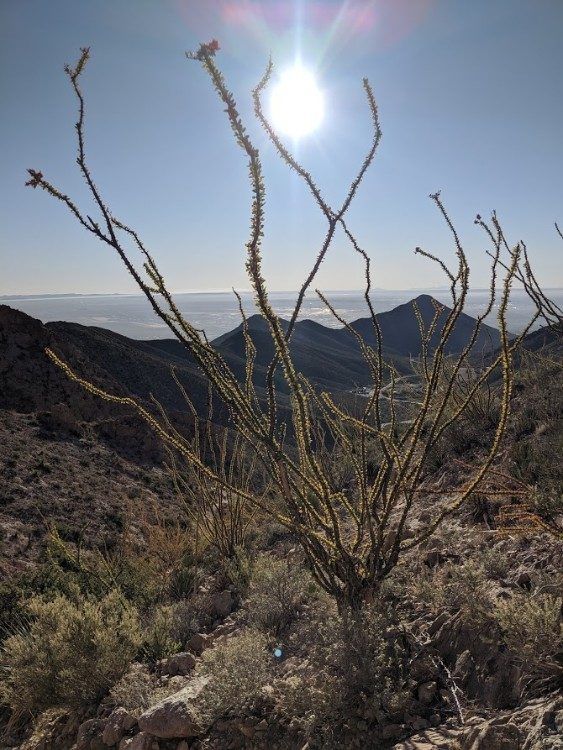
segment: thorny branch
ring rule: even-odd
[[[422,393],[407,421],[398,418],[397,375],[392,365],[385,362],[381,328],[371,300],[371,261],[345,221],[345,215],[374,158],[381,139],[378,108],[368,79],[363,82],[373,127],[373,137],[365,157],[338,210],[329,206],[312,176],[286,148],[263,113],[261,97],[273,73],[272,61],[253,92],[254,112],[283,162],[303,179],[327,222],[327,230],[313,264],[300,289],[286,330],[271,305],[262,266],[266,195],[260,154],[250,138],[215,58],[219,45],[215,39],[186,56],[202,65],[224,107],[235,141],[246,157],[252,196],[250,234],[246,246],[246,269],[254,291],[256,306],[267,323],[277,352],[266,373],[266,399],[258,397],[255,346],[239,295],[246,354],[245,382],[240,382],[218,350],[181,313],[152,254],[146,248],[136,231],[115,217],[105,203],[88,167],[85,143],[85,104],[79,81],[91,54],[85,47],[75,67],[65,67],[78,103],[77,136],[77,163],[100,217],[96,222],[37,170],[29,170],[29,186],[42,189],[64,204],[86,230],[117,253],[157,315],[194,358],[209,380],[211,390],[228,409],[238,451],[251,458],[269,480],[267,493],[253,481],[252,473],[234,472],[226,456],[227,443],[220,444],[215,460],[207,461],[199,436],[200,416],[179,381],[194,422],[194,437],[190,441],[177,431],[158,404],[159,418],[134,398],[116,396],[83,379],[51,349],[46,354],[65,374],[97,397],[131,408],[156,432],[170,450],[188,464],[205,492],[207,533],[213,535],[219,527],[233,550],[246,508],[258,508],[288,528],[299,539],[313,574],[320,585],[341,603],[359,608],[377,596],[379,586],[405,551],[422,543],[477,490],[494,465],[507,426],[512,385],[512,355],[539,316],[549,320],[562,312],[541,293],[523,242],[511,248],[494,213],[491,227],[477,217],[492,245],[489,299],[461,353],[452,356],[449,345],[465,308],[469,286],[469,267],[463,245],[438,192],[431,196],[452,237],[457,264],[455,269],[429,251],[417,248],[415,252],[437,264],[449,280],[452,308],[437,305],[429,322],[415,304],[413,311],[421,337],[420,366]],[[289,344],[305,298],[340,226],[364,267],[364,297],[373,329],[372,344],[338,314],[324,294],[317,292],[356,343],[371,376],[371,392],[358,412],[347,409],[327,393],[320,393],[296,370]],[[499,367],[502,372],[498,416],[491,445],[460,486],[437,491],[433,488],[429,459],[438,444],[472,406],[482,387]],[[522,333],[512,340],[507,332],[506,313],[513,281],[521,282],[539,310]],[[485,322],[497,303],[500,346],[469,384],[464,375]],[[290,396],[292,441],[286,437],[287,425],[276,409],[275,372],[280,365]],[[432,518],[421,528],[408,527],[418,498],[432,488],[436,499]],[[143,256],[143,273],[137,269],[120,237],[126,237]],[[351,466],[351,481],[341,481],[335,459]],[[384,422],[382,407],[386,403],[391,421]],[[367,458],[370,452],[376,455],[375,467]],[[179,479],[180,490],[190,493]],[[505,272],[499,284],[499,268]]]

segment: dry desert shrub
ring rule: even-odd
[[[9,705],[15,714],[37,714],[48,707],[61,706],[81,707],[99,700],[124,673],[133,659],[141,643],[141,632],[137,612],[116,590],[97,601],[87,600],[77,604],[60,595],[49,601],[39,598],[32,599],[29,604],[29,623],[20,632],[9,637],[2,646],[2,680],[0,688],[3,701]]]

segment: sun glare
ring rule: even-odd
[[[300,65],[296,65],[283,73],[279,81],[272,91],[271,100],[271,114],[272,122],[276,130],[293,138],[298,139],[315,131],[321,124],[324,114],[324,97],[315,79],[313,73]]]

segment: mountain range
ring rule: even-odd
[[[207,386],[205,378],[191,355],[179,341],[171,339],[133,340],[105,329],[66,322],[42,323],[3,304],[0,308],[0,408],[14,408],[25,411],[48,408],[53,404],[72,400],[88,412],[91,407],[87,394],[74,393],[75,388],[46,358],[43,352],[46,346],[51,346],[83,376],[118,393],[128,393],[145,400],[153,396],[168,410],[183,411],[185,404],[170,374],[170,366],[174,368],[198,408],[207,402]],[[297,321],[291,340],[291,349],[296,368],[317,387],[335,392],[348,392],[370,383],[370,375],[354,335],[345,328],[330,328],[310,320]],[[400,373],[411,372],[410,357],[419,357],[421,349],[419,328],[412,304],[404,304],[377,316],[382,335],[384,359],[393,363]],[[248,328],[257,351],[254,377],[259,396],[265,380],[266,370],[274,355],[274,346],[265,320],[259,314],[248,318]],[[236,376],[242,380],[245,372],[245,343],[242,325],[211,342],[222,354]],[[471,335],[475,320],[462,314],[445,349],[449,355],[462,350]],[[484,324],[476,341],[475,352],[492,351],[499,345],[499,332]],[[427,329],[435,313],[435,301],[427,294],[415,298],[424,325]],[[370,345],[375,346],[376,341],[371,318],[360,318],[350,324]],[[279,368],[276,380],[282,411],[287,405],[287,388]],[[444,307],[439,320],[438,332],[449,310]],[[436,345],[438,333],[430,341],[430,350]],[[282,325],[286,330],[289,322],[282,320]],[[215,416],[221,421],[220,410]]]
[[[153,395],[167,411],[177,428],[189,434],[193,427],[189,412],[171,374],[171,365],[202,415],[207,413],[208,383],[189,353],[175,340],[136,341],[107,330],[66,322],[44,323],[3,304],[0,308],[0,475],[6,480],[0,484],[0,526],[5,544],[0,555],[0,570],[9,571],[13,562],[19,568],[38,554],[46,532],[46,517],[73,538],[88,523],[92,538],[105,538],[119,520],[123,498],[148,493],[163,502],[172,503],[173,491],[163,465],[166,455],[161,444],[148,427],[129,409],[106,403],[71,381],[45,356],[44,349],[51,346],[77,373],[115,394],[132,395],[148,404]],[[328,389],[340,398],[356,398],[348,394],[371,381],[353,335],[343,328],[328,328],[309,320],[298,321],[290,344],[296,365],[318,388]],[[410,372],[410,357],[419,355],[418,327],[411,305],[402,305],[378,316],[385,342],[384,355],[402,372]],[[274,350],[264,320],[256,315],[247,320],[257,351],[255,378],[259,395]],[[244,340],[241,326],[213,341],[238,377],[245,377]],[[453,354],[465,346],[475,321],[464,315],[453,333],[448,351]],[[475,348],[492,350],[498,343],[498,330],[485,326]],[[526,340],[532,350],[555,344],[546,329],[531,333]],[[281,374],[277,377],[279,416],[289,418],[289,401]],[[426,327],[435,311],[431,297],[418,297],[417,302]],[[370,319],[359,319],[351,325],[373,343]],[[213,419],[218,423],[226,423],[228,415],[216,402]]]

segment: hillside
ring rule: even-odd
[[[207,384],[187,351],[175,340],[136,341],[107,330],[66,322],[42,323],[5,305],[0,306],[0,407],[3,435],[0,467],[6,480],[2,490],[2,523],[7,541],[0,556],[16,568],[37,555],[47,531],[45,517],[76,536],[90,510],[95,514],[88,536],[97,540],[107,517],[113,516],[130,490],[134,495],[147,488],[143,478],[148,470],[149,493],[168,484],[161,467],[164,456],[162,446],[143,422],[129,411],[94,398],[68,379],[44,355],[45,346],[53,347],[84,377],[116,394],[132,394],[148,404],[153,395],[169,413],[176,425],[190,434],[193,427],[182,397],[170,374],[171,365],[203,416],[206,412]],[[346,392],[370,383],[365,364],[358,351],[356,339],[345,330],[329,328],[308,320],[298,322],[291,342],[296,366],[318,386],[346,398]],[[385,353],[404,371],[409,371],[407,360],[412,335],[413,309],[405,305],[378,317],[397,354],[385,347]],[[267,366],[273,357],[273,347],[264,319],[257,315],[248,319],[249,328],[258,351],[255,379],[260,394]],[[244,340],[240,326],[214,342],[238,377],[244,378]],[[284,381],[278,371],[278,407],[282,414],[286,408]],[[227,417],[216,404],[213,420],[221,423]],[[420,297],[418,301],[425,319],[430,313],[430,306]],[[353,325],[359,330],[368,328],[368,320],[357,320]],[[464,344],[461,332],[456,338],[457,346]],[[170,503],[170,487],[164,493]]]
[[[315,383],[334,391],[336,386],[350,388],[351,384],[359,386],[369,384],[369,377],[354,334],[343,327],[330,328],[310,320],[297,321],[291,341],[291,349],[297,368]],[[409,357],[420,357],[421,349],[420,331],[413,307],[413,301],[418,306],[425,330],[431,325],[438,302],[428,295],[420,295],[411,302],[376,316],[381,330],[382,346],[384,360],[392,362],[402,375],[411,371]],[[257,314],[248,318],[248,327],[258,352],[257,363],[264,368],[270,362],[274,352],[266,321]],[[475,319],[462,313],[451,335],[445,350],[446,354],[458,354],[467,345],[475,324]],[[244,339],[241,324],[231,332],[218,337],[213,343],[221,350],[244,360]],[[498,330],[483,324],[472,351],[477,356],[497,348],[500,340]],[[350,323],[351,327],[361,334],[367,344],[376,348],[377,342],[371,318],[360,318]],[[428,347],[429,353],[435,349],[444,323],[451,310],[447,306],[439,305],[443,308]],[[286,330],[289,322],[282,319],[282,327]]]
[[[45,324],[4,306],[0,317],[0,638],[32,628],[34,646],[10,653],[17,664],[6,684],[28,680],[25,691],[7,693],[10,704],[35,711],[33,720],[11,723],[0,698],[2,748],[77,750],[288,750],[354,748],[387,750],[562,750],[563,704],[556,691],[561,657],[557,624],[563,552],[556,530],[561,525],[561,338],[545,328],[528,336],[517,362],[512,416],[498,467],[526,488],[526,494],[496,495],[494,481],[472,498],[419,548],[408,552],[382,586],[378,606],[364,612],[359,630],[351,629],[311,576],[295,535],[256,509],[249,509],[241,547],[227,559],[201,532],[204,517],[196,514],[198,494],[178,495],[160,444],[136,416],[92,397],[71,382],[43,355],[44,346],[54,347],[83,375],[115,393],[133,394],[147,404],[153,394],[187,435],[193,427],[169,371],[172,365],[204,414],[208,388],[190,356],[174,340],[134,341],[102,329],[61,322]],[[353,335],[304,320],[297,324],[291,347],[297,365],[317,385],[349,399],[357,385],[368,382]],[[439,445],[431,461],[439,487],[454,487],[490,445],[495,428],[488,411],[476,411]],[[416,352],[411,308],[402,306],[379,317],[392,346],[384,355],[409,372],[408,357]],[[263,319],[254,315],[248,323],[258,351],[257,380],[263,379],[273,351]],[[240,377],[244,372],[244,341],[239,327],[214,342]],[[412,534],[433,515],[435,496],[421,495],[410,522]],[[502,526],[505,503],[532,520],[522,529]],[[472,325],[463,319],[452,341],[452,351],[463,348]],[[480,347],[494,341],[495,330],[485,330]],[[433,306],[418,300],[426,322]],[[369,335],[369,320],[353,323]],[[335,472],[347,470],[334,455]],[[283,410],[287,400],[280,386],[279,402]],[[536,515],[552,526],[534,526]],[[223,500],[210,505],[224,514]],[[30,600],[36,614],[27,619]]]
[[[174,340],[136,341],[104,329],[63,322],[42,324],[26,315],[5,306],[0,306],[0,344],[3,356],[0,377],[3,385],[0,405],[18,409],[46,408],[51,404],[70,400],[81,413],[88,414],[92,400],[70,383],[42,355],[45,346],[53,346],[84,376],[99,384],[111,385],[116,393],[129,392],[144,400],[154,396],[167,410],[183,411],[183,400],[168,370],[173,365],[197,407],[203,407],[207,398],[207,385],[192,357],[180,343]],[[291,342],[291,349],[297,369],[319,387],[333,392],[350,390],[370,383],[370,377],[354,336],[344,328],[329,328],[309,320],[297,322]],[[400,372],[410,372],[408,358],[420,355],[419,331],[413,309],[411,303],[378,315],[382,331],[384,359],[393,362]],[[266,370],[275,353],[265,319],[255,314],[248,321],[249,329],[257,350],[255,381],[258,388],[264,385]],[[243,379],[245,370],[245,348],[241,325],[213,342],[238,378]],[[475,321],[466,315],[461,318],[448,343],[447,352],[455,355],[466,345]],[[475,352],[498,345],[498,331],[485,325],[475,345]],[[432,298],[423,295],[416,298],[425,326],[429,326],[434,313]],[[375,341],[371,319],[355,320],[351,325],[373,346]],[[279,372],[277,382],[281,395],[287,390]],[[429,349],[436,343],[434,336]]]

